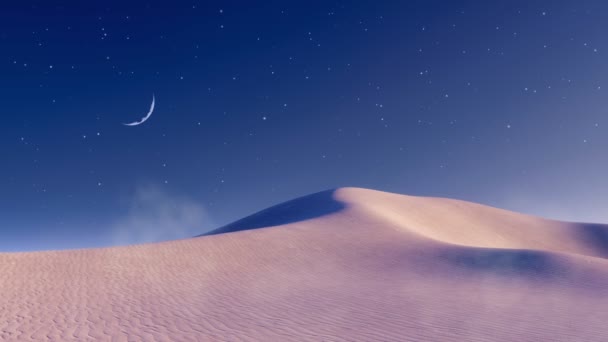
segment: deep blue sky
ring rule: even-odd
[[[606,212],[608,184],[608,3],[604,1],[252,1],[93,2],[40,0],[0,4],[0,120],[0,250],[26,250],[88,247],[162,240],[195,235],[294,197],[334,187],[357,186],[408,194],[453,197],[551,217],[582,221],[608,221]],[[121,125],[142,118],[155,94],[157,107],[148,122],[134,128]]]

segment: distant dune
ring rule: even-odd
[[[345,188],[315,194],[280,204],[199,237],[163,243],[88,250],[0,254],[0,341],[409,341],[608,341],[608,226],[553,221],[456,200],[407,196],[355,188]]]

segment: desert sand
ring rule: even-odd
[[[407,196],[355,188],[345,188],[309,195],[265,210],[200,237],[162,243],[98,249],[0,254],[0,341],[10,341],[608,341],[608,226],[553,221],[457,200]]]

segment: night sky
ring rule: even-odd
[[[608,222],[608,1],[265,1],[145,1],[38,1],[13,2],[0,4],[0,234],[0,251],[15,251],[120,245],[194,236],[288,199],[331,188],[354,186],[414,195],[450,197],[566,220]],[[155,96],[154,114],[145,123],[131,128],[122,124],[142,119]]]

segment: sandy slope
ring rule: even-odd
[[[305,341],[608,341],[608,230],[607,226],[564,223],[541,219],[479,205],[447,199],[411,197],[361,189],[347,188],[310,195],[260,212],[203,237],[165,243],[116,248],[55,252],[0,254],[0,340],[13,341],[49,340],[60,341]]]

